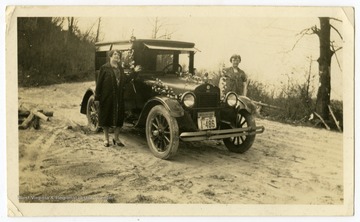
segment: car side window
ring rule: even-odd
[[[162,71],[167,65],[168,67],[168,65],[173,63],[173,54],[168,53],[164,54],[166,53],[162,54],[158,54],[156,57],[156,70],[154,71]]]

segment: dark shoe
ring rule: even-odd
[[[106,139],[103,143],[104,147],[109,147],[110,146],[109,141],[106,141]]]
[[[116,142],[114,138],[113,140],[113,144],[118,146],[122,147],[126,146],[119,140],[117,141]]]

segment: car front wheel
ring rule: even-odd
[[[226,147],[232,152],[239,153],[243,153],[247,151],[252,145],[255,139],[256,134],[252,134],[254,135],[247,135],[235,137],[232,137],[223,139],[223,141]],[[232,126],[227,125],[223,128],[242,128],[251,127],[255,128],[256,126],[255,121],[252,115],[246,111],[240,111],[236,116],[235,124],[230,125]]]
[[[175,155],[177,151],[179,144],[179,131],[178,124],[175,118],[171,116],[169,112],[165,108],[165,107],[161,105],[157,105],[152,108],[149,113],[146,122],[146,132],[147,142],[150,149],[153,154],[157,157],[163,159],[168,159]]]

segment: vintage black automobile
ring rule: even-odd
[[[119,41],[96,43],[95,62],[96,74],[107,59],[107,52],[114,49],[121,51],[122,55],[122,63],[126,73],[134,64],[142,66],[142,70],[134,80],[126,86],[124,96],[127,116],[125,120],[145,130],[148,145],[152,153],[157,157],[163,159],[171,158],[176,154],[179,144],[179,140],[188,141],[218,140],[222,139],[225,145],[231,152],[244,153],[253,145],[256,134],[264,132],[264,127],[255,125],[251,100],[246,97],[240,96],[233,92],[229,92],[225,95],[221,95],[220,88],[210,83],[207,76],[199,77],[194,74],[194,56],[197,51],[194,43],[168,40],[140,39],[132,38],[132,41]],[[90,129],[94,131],[99,131],[97,111],[94,101],[94,88],[90,88],[86,92],[82,100],[80,112],[86,115]]]

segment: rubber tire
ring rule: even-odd
[[[155,105],[150,111],[147,117],[146,124],[146,136],[148,145],[153,155],[159,158],[164,159],[169,159],[174,156],[177,152],[179,144],[179,129],[177,121],[174,117],[173,118],[163,105]],[[169,135],[170,139],[164,151],[159,150],[157,145],[155,143],[153,137],[153,132],[154,128],[153,123],[155,123],[155,118],[161,116],[163,117],[169,127]]]
[[[94,101],[95,101],[94,95],[91,95],[88,100],[87,102],[86,117],[87,115],[88,125],[89,129],[93,132],[99,132],[101,128],[99,127],[98,116],[98,111],[96,109]],[[94,121],[92,121],[91,114],[91,109],[95,109],[96,111],[96,113],[92,115],[96,115],[95,118],[97,119]]]
[[[235,140],[233,139],[238,138],[238,141],[242,141],[240,137],[228,138],[224,138],[223,141],[228,150],[232,152],[239,153],[244,153],[251,148],[256,136],[256,134],[253,135],[243,136],[242,138],[246,137],[245,138],[242,142],[241,144],[234,144]],[[241,127],[256,127],[255,119],[253,117],[250,113],[244,110],[241,110],[237,115],[237,119],[235,125],[230,126],[226,125],[222,126],[222,128],[228,128],[226,129],[233,128],[238,128],[243,117],[245,121]],[[240,114],[240,119],[239,117]]]

